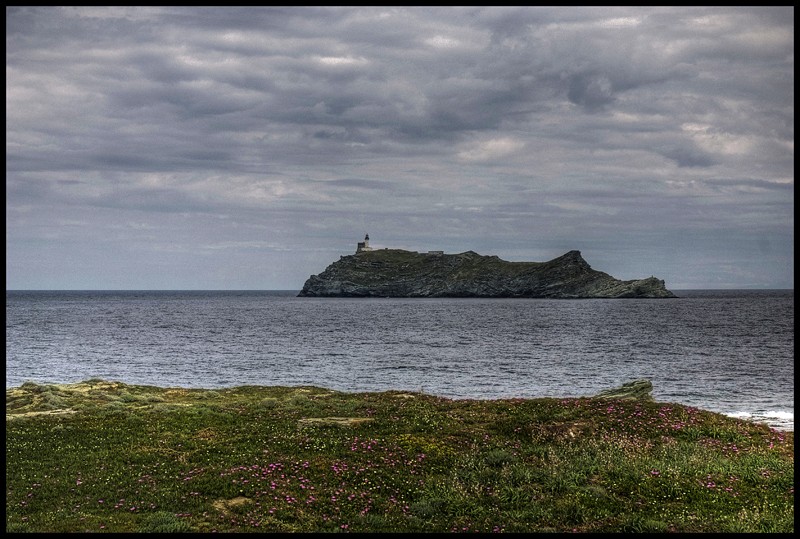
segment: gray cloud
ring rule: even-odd
[[[610,265],[601,269],[622,278],[636,278],[637,258],[654,262],[647,274],[658,274],[673,286],[714,284],[714,268],[694,261],[724,260],[726,266],[750,264],[767,243],[775,265],[758,271],[770,286],[793,286],[793,8],[389,8],[7,7],[7,287],[101,287],[108,282],[109,269],[71,268],[53,241],[68,242],[89,261],[124,260],[137,270],[136,286],[163,287],[164,244],[148,255],[155,229],[191,272],[201,255],[212,276],[237,273],[209,253],[242,249],[243,265],[291,268],[262,280],[250,271],[231,288],[299,288],[308,274],[320,271],[368,229],[375,244],[450,251],[471,250],[535,261],[576,247]],[[35,260],[64,267],[63,280],[38,275]],[[117,218],[150,226],[131,229],[115,243]],[[710,257],[722,242],[734,246]],[[740,287],[765,284],[741,280]],[[764,239],[749,241],[755,229]]]

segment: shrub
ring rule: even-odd
[[[432,498],[421,500],[410,505],[410,510],[411,514],[422,519],[429,519],[436,516],[445,514],[447,503],[445,500]]]
[[[150,533],[175,533],[188,532],[192,529],[186,522],[181,520],[173,514],[165,511],[159,511],[146,516],[139,528],[139,532]]]
[[[518,461],[517,457],[508,451],[501,449],[495,449],[488,452],[485,457],[485,461],[488,466],[496,467],[500,467],[508,464],[512,464]]]
[[[30,531],[28,527],[24,523],[16,522],[7,522],[6,527],[6,533],[21,533]]]
[[[143,398],[137,395],[131,393],[127,391],[123,390],[124,391],[120,391],[118,399],[123,402],[128,403],[138,402],[143,400]]]
[[[35,382],[27,381],[20,386],[20,389],[24,390],[28,392],[36,393],[40,393],[48,389],[49,386],[36,384]]]
[[[666,523],[639,515],[633,515],[622,525],[621,532],[646,533],[662,533],[668,531],[668,527]]]
[[[59,396],[49,391],[42,393],[42,399],[41,408],[47,410],[53,410],[67,408],[68,404],[66,400]]]

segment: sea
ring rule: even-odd
[[[31,381],[42,384],[79,382],[93,378],[164,387],[219,388],[247,385],[270,386],[314,386],[346,392],[413,391],[456,399],[485,399],[589,396],[636,379],[650,379],[656,401],[679,403],[769,425],[777,430],[793,431],[794,393],[794,290],[674,290],[678,299],[641,299],[307,298],[290,291],[6,291],[6,389]]]

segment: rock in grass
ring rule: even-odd
[[[342,417],[321,417],[319,418],[304,418],[299,420],[300,425],[325,426],[343,426],[345,427],[354,426],[373,421],[373,418]]]
[[[651,382],[646,379],[641,379],[626,383],[619,387],[605,390],[595,395],[595,398],[612,399],[624,399],[628,400],[635,399],[653,400],[651,394],[653,387]]]

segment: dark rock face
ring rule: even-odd
[[[593,270],[576,249],[548,262],[508,262],[493,256],[483,256],[471,251],[458,254],[431,254],[392,249],[382,249],[343,256],[318,275],[312,275],[305,283],[299,296],[314,297],[423,297],[556,298],[674,298],[674,294],[665,288],[664,281],[652,277],[640,280],[620,281],[603,272]]]

